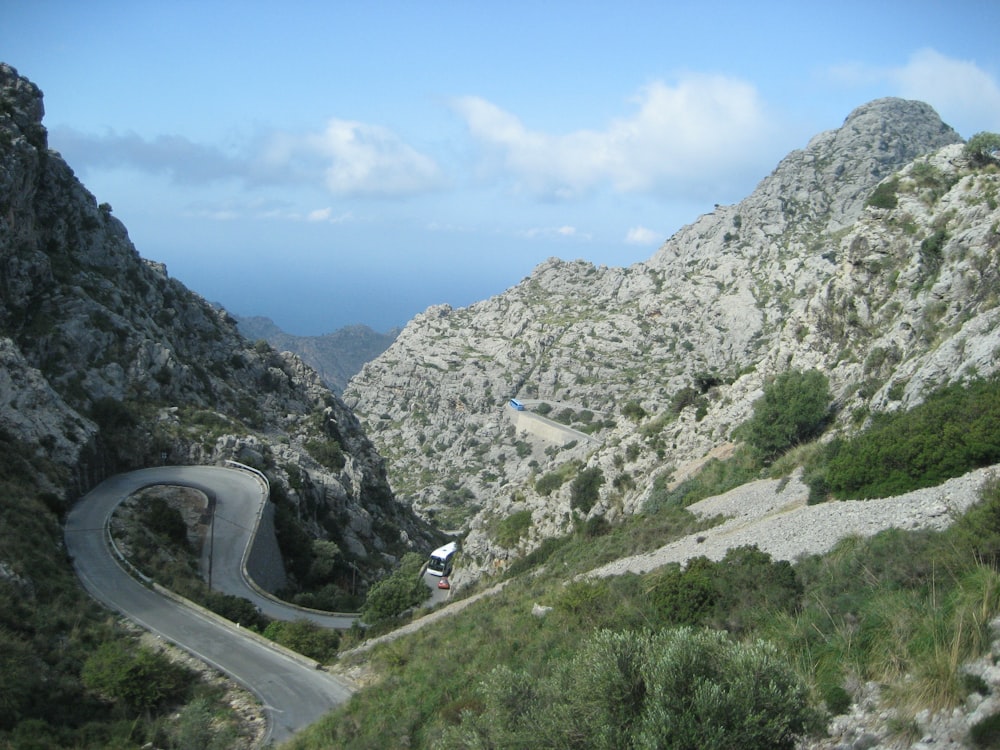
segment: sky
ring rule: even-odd
[[[621,267],[647,259],[675,232],[718,204],[739,202],[789,153],[818,133],[838,127],[855,107],[887,95],[926,101],[965,138],[983,130],[1000,133],[1000,3],[995,0],[820,2],[544,1],[283,2],[0,0],[0,58],[43,89],[50,148],[59,151],[98,202],[109,203],[143,257],[165,263],[171,276],[239,316],[267,315],[290,334],[316,335],[359,323],[384,332],[435,304],[463,307],[505,291],[550,257]]]

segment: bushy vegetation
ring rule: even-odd
[[[130,646],[121,641],[105,642],[84,662],[81,674],[84,685],[105,699],[118,706],[129,716],[148,715],[156,709],[179,702],[194,684],[194,675],[184,668],[173,663],[162,654],[140,646]]]
[[[879,414],[873,417],[869,429],[850,439],[837,439],[816,455],[807,468],[807,476],[813,501],[831,496],[841,499],[890,496],[933,485],[976,468],[1000,462],[1000,380],[992,379],[942,388],[928,396],[923,403],[908,411]]]
[[[763,395],[753,404],[753,416],[742,427],[739,434],[762,463],[768,463],[795,445],[815,438],[823,431],[829,417],[831,397],[827,376],[816,370],[804,371],[791,370],[777,376],[764,390]]]
[[[1000,134],[984,131],[973,135],[967,142],[964,148],[964,154],[975,164],[980,166],[992,163],[1000,163]]]
[[[495,536],[497,542],[501,547],[510,548],[516,545],[530,529],[532,522],[532,514],[530,510],[526,509],[515,512],[500,520],[497,526]]]
[[[538,493],[543,496],[548,496],[561,487],[578,469],[578,463],[572,461],[562,465],[556,469],[543,475],[536,480],[535,484],[535,488]]]
[[[571,484],[571,507],[579,510],[585,514],[591,510],[599,497],[599,490],[604,481],[603,473],[599,467],[590,467],[580,471]]]
[[[879,184],[866,201],[866,205],[878,208],[887,209],[893,209],[897,207],[898,203],[898,196],[899,182],[898,178],[894,177]]]
[[[815,715],[807,706],[806,689],[770,643],[737,643],[718,632],[682,628],[648,632],[599,630],[585,640],[577,656],[561,660],[549,678],[539,681],[531,674],[500,666],[491,671],[480,684],[482,711],[463,713],[457,726],[444,731],[440,746],[447,748],[491,747],[504,748],[540,747],[621,750],[629,748],[793,748],[796,738],[815,725]]]
[[[319,464],[335,473],[340,472],[346,464],[346,458],[338,441],[332,438],[312,439],[306,442],[305,447],[307,451]]]
[[[773,561],[770,556],[754,547],[742,547],[729,550],[721,562],[714,562],[704,557],[694,558],[683,568],[676,565],[669,566],[649,576],[649,597],[660,621],[676,625],[708,625],[734,633],[741,633],[760,625],[752,619],[762,613],[795,613],[798,609],[802,593],[802,587],[791,565],[785,561]]]
[[[321,663],[329,663],[335,659],[340,642],[340,631],[324,628],[308,620],[287,621],[271,621],[263,631],[264,636],[284,646]]]
[[[647,412],[641,405],[639,401],[635,400],[631,400],[626,403],[622,409],[622,414],[626,417],[634,422],[638,423],[647,416]]]
[[[369,624],[381,623],[399,616],[407,610],[420,604],[430,597],[430,591],[423,581],[420,575],[425,558],[415,553],[408,553],[402,559],[399,567],[390,575],[372,585],[361,611],[362,620]]]

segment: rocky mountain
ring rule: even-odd
[[[767,380],[788,369],[818,369],[828,375],[836,400],[836,432],[857,429],[870,413],[915,405],[934,386],[995,372],[998,347],[999,177],[995,168],[980,168],[963,157],[962,139],[925,103],[882,98],[854,110],[839,129],[817,135],[803,149],[792,152],[742,201],[702,216],[669,239],[648,261],[624,268],[597,267],[584,261],[547,260],[514,288],[466,308],[432,307],[411,321],[385,353],[355,376],[344,393],[390,465],[390,483],[422,513],[466,534],[463,546],[480,573],[534,547],[545,537],[568,531],[581,516],[614,518],[640,510],[657,478],[678,477],[708,456],[726,454],[735,428],[747,419]],[[554,472],[563,480],[585,471],[600,481],[599,498],[587,514],[571,507],[570,481],[539,489],[536,480]],[[529,510],[530,522],[513,545],[501,546],[496,529],[503,519]],[[511,397],[521,400],[523,412],[507,406]]]
[[[268,472],[277,499],[286,499],[309,536],[333,539],[345,556],[374,578],[409,548],[429,549],[432,535],[427,526],[393,498],[386,479],[385,466],[353,414],[297,356],[279,353],[265,343],[250,344],[238,331],[236,321],[170,277],[162,264],[142,258],[108,204],[98,204],[59,155],[48,148],[41,90],[8,65],[0,65],[0,436],[3,452],[44,459],[49,469],[34,480],[60,509],[110,473],[160,463],[213,463],[233,458]]]
[[[240,332],[251,341],[264,340],[278,351],[289,351],[297,355],[318,373],[323,382],[336,393],[341,394],[352,376],[358,373],[366,362],[373,360],[387,349],[399,334],[399,328],[380,334],[366,325],[347,326],[321,336],[298,336],[285,332],[270,319],[262,316],[243,317],[236,315],[236,319]]]

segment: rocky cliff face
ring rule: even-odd
[[[277,492],[287,495],[315,536],[334,537],[346,553],[374,572],[416,543],[422,549],[431,545],[428,528],[391,497],[382,461],[351,411],[295,356],[278,353],[265,344],[250,345],[237,331],[236,322],[169,277],[163,265],[140,258],[123,225],[79,183],[69,166],[47,146],[41,91],[9,66],[0,64],[0,435],[4,443],[21,445],[52,462],[52,472],[39,480],[45,490],[69,500],[112,472],[156,463],[213,462],[232,457],[268,471]]]
[[[725,450],[734,428],[746,420],[767,379],[789,368],[817,368],[828,374],[837,400],[839,430],[854,429],[869,412],[914,405],[931,389],[951,381],[994,372],[998,344],[997,252],[1000,242],[997,171],[966,164],[959,137],[924,103],[885,98],[859,108],[836,130],[819,135],[787,157],[742,203],[717,208],[670,238],[649,261],[621,269],[551,259],[506,293],[463,309],[437,306],[414,318],[388,350],[353,379],[345,394],[390,462],[390,481],[424,513],[468,532],[464,545],[482,571],[532,547],[546,536],[568,530],[580,512],[571,508],[569,483],[545,496],[534,488],[536,478],[578,462],[603,476],[599,500],[588,513],[612,518],[640,509],[655,477]],[[581,433],[545,437],[505,404],[515,396],[535,410],[540,402]],[[496,533],[499,520],[529,510],[532,524],[512,548],[501,547]]]

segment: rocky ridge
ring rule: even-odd
[[[547,260],[512,290],[462,309],[437,305],[412,320],[389,349],[353,379],[344,394],[389,462],[392,486],[421,512],[463,532],[466,557],[481,574],[572,526],[582,514],[571,507],[569,481],[547,496],[536,491],[535,480],[572,462],[601,472],[600,498],[587,515],[614,518],[640,510],[659,475],[674,473],[727,445],[734,427],[746,420],[767,379],[787,369],[820,369],[829,376],[837,407],[836,430],[855,430],[869,413],[916,405],[929,390],[953,381],[993,373],[998,344],[997,251],[1000,244],[997,170],[973,168],[962,156],[962,139],[924,103],[884,98],[854,110],[839,129],[821,134],[783,160],[749,197],[734,206],[720,206],[671,237],[649,261],[625,268],[597,267],[584,261]],[[506,403],[510,397],[547,403],[594,440],[549,443],[515,427]],[[531,525],[512,549],[497,543],[497,524],[516,511],[530,511]],[[885,199],[872,200],[878,187]]]
[[[426,548],[432,544],[431,530],[391,496],[383,462],[352,413],[299,358],[240,336],[234,319],[169,277],[164,265],[142,258],[108,204],[99,204],[47,142],[41,90],[6,64],[0,64],[0,440],[45,460],[51,469],[38,479],[41,489],[60,498],[61,507],[111,473],[159,463],[213,463],[233,458],[268,472],[276,494],[287,496],[311,535],[332,539],[373,578],[411,547]]]
[[[268,318],[260,316],[247,317],[235,316],[240,332],[247,338],[254,341],[263,339],[278,351],[289,351],[295,354],[315,370],[325,384],[336,393],[342,393],[351,377],[361,370],[365,363],[374,359],[386,350],[398,334],[399,330],[394,329],[384,333],[379,333],[364,325],[347,326],[327,334],[316,336],[300,336],[287,333]]]

